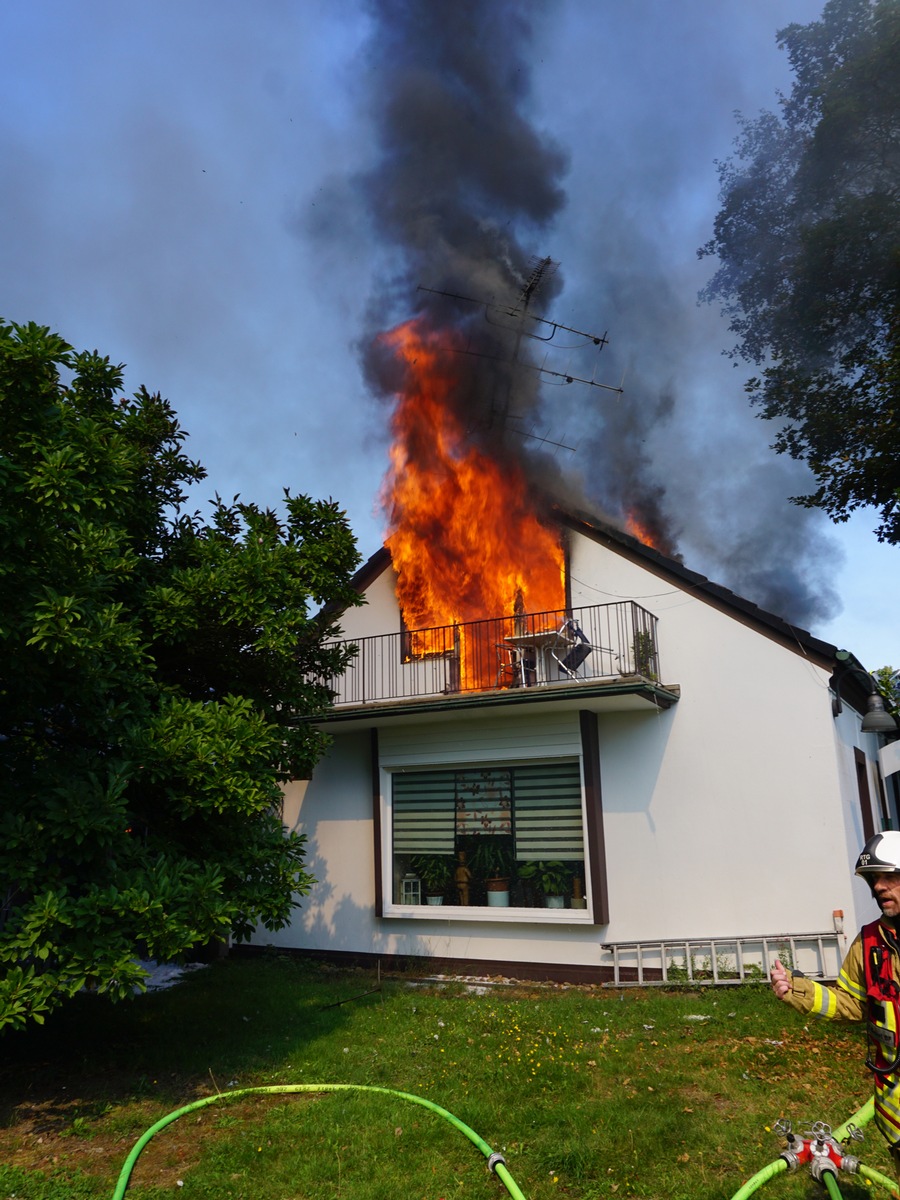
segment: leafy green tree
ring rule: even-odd
[[[780,99],[780,113],[763,112],[755,121],[741,118],[735,156],[720,165],[721,203],[712,238],[699,253],[718,256],[720,265],[701,297],[720,301],[739,342],[732,353],[763,368],[746,386],[763,417],[780,422],[773,448],[807,462],[816,477],[817,491],[794,500],[843,522],[858,507],[872,505],[880,511],[879,540],[900,542],[900,3],[896,0],[827,0],[821,19],[804,26],[793,24],[777,34],[796,77],[790,95]]]
[[[900,719],[900,672],[891,666],[887,665],[877,669],[871,673],[885,702],[885,707],[896,719]]]
[[[97,354],[77,352],[45,327],[0,323],[0,1006],[0,1026],[21,1027],[87,986],[116,998],[131,994],[144,976],[136,956],[169,959],[229,933],[244,939],[258,923],[277,929],[313,881],[304,869],[304,837],[281,829],[279,783],[309,774],[325,743],[308,719],[326,711],[332,698],[325,681],[346,665],[346,652],[327,644],[337,631],[334,613],[359,601],[349,582],[359,557],[344,515],[334,504],[285,493],[283,518],[250,504],[214,501],[210,521],[185,511],[186,489],[206,474],[183,454],[184,435],[168,402],[142,389],[129,399],[121,394],[122,370]]]

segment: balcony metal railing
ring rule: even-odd
[[[656,617],[632,601],[619,603],[518,615],[354,639],[356,655],[344,673],[327,681],[335,695],[335,705],[355,705],[387,700],[569,684],[581,681],[639,675],[654,682],[660,678]]]

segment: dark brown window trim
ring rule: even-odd
[[[868,779],[868,761],[863,751],[855,746],[854,753],[859,798],[862,821],[864,842],[868,842],[875,834],[873,814]]]
[[[579,714],[586,807],[586,850],[589,857],[592,895],[593,920],[595,924],[606,925],[609,921],[607,874],[600,771],[600,759],[597,714],[583,709]]]
[[[891,818],[885,787],[879,770],[876,774],[876,786],[878,798],[878,803],[882,826],[883,831],[893,828]]]
[[[378,918],[384,917],[384,897],[382,867],[381,787],[377,728],[373,727],[370,731],[371,765],[372,781],[374,873],[375,889],[375,913]]]

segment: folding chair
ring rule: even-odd
[[[561,625],[557,635],[557,641],[549,652],[557,663],[561,674],[564,674],[571,678],[578,678],[578,669],[594,649],[589,640],[574,619],[568,618]]]
[[[499,661],[497,677],[497,686],[502,688],[527,686],[536,683],[536,661],[520,648],[509,644],[497,644]]]

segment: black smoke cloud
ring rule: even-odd
[[[449,5],[422,0],[372,0],[369,6],[375,25],[367,56],[374,124],[380,154],[377,166],[360,181],[376,233],[402,250],[401,278],[413,294],[419,283],[496,299],[521,286],[532,250],[523,248],[522,239],[541,231],[565,203],[561,182],[568,161],[565,152],[551,139],[540,134],[528,118],[532,10],[541,7],[516,0],[461,0]]]
[[[389,396],[397,385],[396,366],[376,338],[386,326],[423,313],[431,324],[449,330],[448,350],[460,379],[455,398],[469,434],[497,455],[528,456],[517,429],[526,428],[539,402],[539,376],[521,365],[525,352],[516,353],[518,322],[501,311],[519,301],[536,257],[536,245],[566,200],[561,184],[568,158],[558,143],[538,130],[529,111],[533,19],[548,7],[511,0],[464,0],[451,6],[422,0],[373,0],[368,6],[375,25],[366,55],[369,102],[378,155],[376,165],[357,180],[376,240],[393,252],[391,272],[372,298],[369,328],[361,341],[366,376],[377,392]],[[562,280],[549,271],[541,289],[541,303],[550,303]]]
[[[657,112],[647,111],[648,138],[659,138],[659,154],[638,153],[613,126],[615,99],[610,95],[608,113],[591,112],[593,169],[568,179],[571,153],[577,168],[585,123],[565,119],[576,110],[577,98],[555,93],[552,108],[541,112],[532,87],[536,24],[544,30],[555,6],[516,0],[468,0],[450,5],[426,0],[370,0],[372,31],[365,55],[367,101],[374,135],[375,165],[357,179],[373,237],[389,266],[371,300],[361,351],[369,386],[386,397],[394,391],[396,365],[379,348],[377,332],[417,314],[455,330],[466,350],[457,398],[472,436],[499,456],[516,454],[534,482],[567,502],[586,506],[621,522],[631,513],[653,531],[661,547],[761,606],[805,627],[834,614],[838,605],[829,581],[837,563],[819,515],[791,507],[786,497],[808,490],[802,467],[773,457],[765,433],[747,412],[740,379],[716,356],[723,341],[722,323],[708,310],[697,318],[698,275],[693,252],[706,230],[677,258],[650,225],[662,197],[683,187],[687,160],[679,154],[679,129],[656,87]],[[515,304],[535,258],[559,247],[572,284],[563,289],[563,271],[554,275],[538,297],[545,313],[568,325],[611,333],[598,365],[595,347],[560,337],[563,357],[529,361],[607,384],[624,383],[624,397],[510,365],[516,342],[492,309],[435,295],[424,287],[501,305]],[[563,445],[549,451],[540,434]]]
[[[576,227],[569,254],[581,253],[578,274],[557,305],[569,318],[577,312],[596,312],[610,336],[604,355],[607,376],[625,385],[622,399],[587,404],[572,389],[551,401],[558,427],[579,434],[571,465],[592,503],[622,519],[631,511],[656,532],[662,548],[676,548],[687,565],[802,628],[814,627],[841,611],[833,583],[841,557],[822,514],[792,505],[788,497],[813,490],[806,466],[771,451],[774,430],[751,410],[744,391],[745,373],[721,353],[731,340],[718,311],[696,302],[706,268],[697,263],[693,245],[672,246],[652,209],[663,195],[675,198],[690,186],[691,111],[684,113],[685,128],[670,119],[666,154],[655,157],[607,143],[603,174],[610,197],[587,214],[578,209],[578,198],[598,193],[581,179],[578,159],[572,165],[570,212]]]

